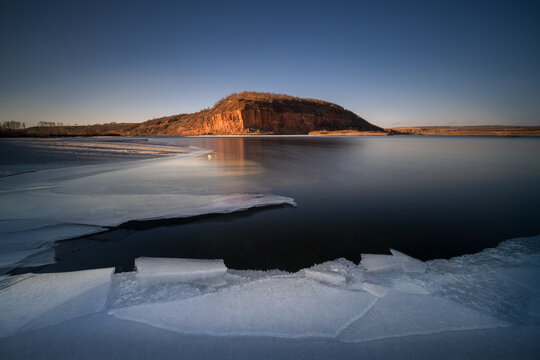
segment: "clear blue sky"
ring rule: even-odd
[[[509,124],[540,125],[540,1],[329,1],[200,1],[161,1],[112,1],[2,1],[0,12],[0,121],[15,120],[33,123],[40,121],[60,121],[67,123],[140,122],[154,117],[201,110],[231,93],[246,90],[274,92],[322,99],[334,102],[381,126],[416,125]]]

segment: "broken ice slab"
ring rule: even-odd
[[[503,268],[492,269],[491,271],[504,277],[526,288],[536,292],[540,292],[540,267],[536,266],[525,266],[521,267]]]
[[[397,291],[399,292],[424,295],[430,294],[430,291],[428,290],[423,286],[419,284],[412,281],[406,280],[401,280],[397,281],[393,284],[392,289]]]
[[[222,259],[209,260],[205,259],[160,258],[146,257],[140,257],[135,260],[135,265],[140,279],[146,283],[150,284],[170,281],[185,282],[205,281],[210,278],[222,275],[226,273],[227,269]]]
[[[509,325],[503,321],[484,314],[448,299],[433,295],[408,294],[391,291],[373,306],[366,315],[354,322],[341,333],[339,339],[348,342],[360,342],[412,335],[423,335],[437,333],[445,331],[495,328]]]
[[[111,278],[114,268],[104,268],[106,269],[88,270],[63,273],[29,274],[15,276],[3,279],[0,286],[0,337],[5,337],[19,332],[36,329],[57,324],[72,318],[100,311],[105,304],[111,284]]]
[[[365,292],[350,291],[323,285],[305,278],[277,277],[254,281],[186,299],[160,303],[146,304],[114,309],[110,311],[117,318],[135,321],[162,328],[183,333],[229,336],[239,335],[289,337],[299,338],[312,336],[333,337],[351,322],[365,314],[376,301],[375,297]]]
[[[346,278],[342,275],[340,273],[322,270],[306,269],[304,271],[306,277],[317,281],[333,285],[339,286],[345,284]]]
[[[361,254],[361,263],[364,268],[371,272],[377,271],[396,270],[400,268],[407,273],[422,273],[426,271],[427,265],[422,261],[414,258],[396,250],[390,249],[392,255],[366,254]]]
[[[361,286],[362,289],[379,298],[383,297],[388,293],[389,289],[387,287],[380,285],[367,282],[363,282]]]
[[[531,300],[528,307],[528,313],[531,315],[538,317],[540,317],[540,296],[537,296]]]
[[[422,273],[426,271],[427,267],[426,263],[418,259],[412,257],[394,249],[390,249],[390,251],[394,257],[398,258],[401,264],[403,271],[407,273]]]
[[[391,255],[367,254],[361,254],[361,265],[369,271],[382,271],[399,269],[401,266],[401,262],[399,258]]]

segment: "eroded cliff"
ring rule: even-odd
[[[214,135],[237,134],[305,134],[312,131],[325,130],[356,130],[361,131],[384,132],[384,130],[366,121],[355,114],[335,104],[315,99],[304,99],[285,95],[251,92],[236,93],[219,101],[211,108],[192,114],[184,114],[154,119],[137,125],[129,130],[130,135]]]

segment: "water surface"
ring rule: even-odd
[[[297,208],[286,207],[187,221],[154,222],[125,227],[57,246],[57,256],[59,263],[46,267],[46,271],[108,266],[129,269],[137,256],[208,258],[223,258],[231,269],[280,269],[294,271],[318,263],[342,257],[358,262],[362,253],[388,253],[388,248],[394,248],[421,259],[445,258],[478,251],[496,245],[504,239],[539,234],[540,227],[540,138],[524,138],[399,136],[395,137],[334,137],[154,138],[150,140],[185,146],[196,146],[214,150],[213,154],[188,160],[176,169],[163,169],[173,182],[175,172],[183,175],[177,186],[200,193],[267,192],[293,197],[298,204]],[[162,176],[159,172],[146,177]]]

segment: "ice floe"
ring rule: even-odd
[[[187,282],[206,281],[224,274],[227,270],[222,259],[215,260],[197,259],[152,258],[148,257],[140,257],[135,260],[135,265],[139,277],[146,283],[155,283],[168,281]]]
[[[400,268],[401,262],[399,258],[395,256],[391,255],[367,254],[361,254],[361,265],[366,269],[371,272],[380,271],[394,270]]]
[[[361,263],[364,268],[371,272],[383,271],[398,270],[400,269],[407,273],[420,273],[425,272],[427,267],[426,263],[393,249],[389,249],[392,255],[366,254],[362,254],[362,258]]]
[[[399,292],[414,294],[424,294],[422,295],[430,294],[430,291],[425,288],[425,287],[421,285],[416,282],[408,280],[402,280],[402,279],[397,281],[393,284],[392,289]]]
[[[413,335],[424,336],[444,332],[540,325],[540,236],[531,238],[507,240],[496,247],[476,254],[424,262],[390,248],[391,255],[363,254],[359,265],[343,259],[326,262],[292,274],[277,270],[269,272],[227,269],[222,260],[138,258],[134,272],[112,274],[112,269],[105,269],[53,274],[31,274],[0,277],[0,338],[54,325],[59,326],[91,313],[110,314],[108,321],[127,320],[185,334],[203,334],[215,336],[265,336],[285,338],[324,338],[339,342],[358,343]],[[268,205],[295,204],[293,199],[273,194],[218,192],[198,184],[200,178],[192,178],[192,172],[183,167],[191,157],[208,154],[201,148],[181,148],[173,157],[116,164],[98,164],[25,172],[0,179],[0,268],[36,265],[55,261],[51,246],[55,240],[96,232],[131,220],[144,220],[230,212]],[[131,152],[134,144],[82,144],[63,142],[74,151],[94,154]],[[169,148],[139,149],[143,156],[155,156],[154,150],[170,156]],[[183,189],[179,184],[185,182],[191,185]],[[50,142],[50,148],[61,145]]]
[[[98,311],[102,309],[106,302],[110,287],[113,268],[62,273],[40,274],[27,274],[5,278],[0,281],[0,338],[16,333],[53,325],[69,319]]]
[[[132,320],[183,333],[191,333],[224,336],[242,335],[288,337],[334,337],[353,319],[365,313],[375,302],[376,298],[367,293],[345,291],[303,278],[287,277],[278,277],[254,281],[195,297],[164,303],[139,305],[111,310],[113,315],[121,319]]]
[[[390,248],[390,251],[395,259],[399,260],[402,270],[407,273],[420,273],[425,272],[427,267],[425,263],[420,260],[414,258],[396,250]]]
[[[193,169],[201,166],[188,162],[210,151],[194,147],[182,147],[149,143],[139,139],[117,143],[108,140],[94,141],[73,140],[36,141],[34,146],[56,147],[72,147],[80,152],[97,151],[107,157],[109,153],[136,152],[139,157],[174,155],[164,158],[96,164],[80,163],[82,165],[48,169],[0,178],[0,273],[4,273],[15,267],[36,266],[54,262],[54,256],[50,250],[55,241],[95,233],[131,220],[147,220],[188,217],[212,213],[228,213],[263,206],[287,204],[295,206],[294,200],[288,197],[262,193],[220,193],[218,189],[201,187],[199,178],[193,176]]]
[[[380,285],[367,282],[361,282],[359,288],[364,290],[379,298],[383,297],[387,294],[390,289],[387,287]]]
[[[364,264],[356,265],[344,259],[326,262],[293,274],[280,271],[251,271],[227,269],[221,260],[137,258],[136,271],[111,275],[113,269],[106,269],[57,274],[30,274],[0,278],[0,335],[5,336],[55,324],[96,311],[109,314],[112,319],[122,319],[184,334],[227,337],[254,336],[285,338],[325,338],[340,342],[361,343],[377,340],[454,332],[540,325],[539,308],[540,236],[505,241],[496,248],[447,260],[433,260],[424,263],[425,272],[407,272],[399,266],[391,265],[392,271],[380,271]],[[394,264],[399,255],[383,257],[385,263]],[[363,258],[381,259],[377,255]]]
[[[388,262],[395,271],[378,271],[381,267],[367,269],[364,264],[356,265],[343,259],[327,262],[293,274],[278,272],[241,272],[230,270],[216,277],[220,282],[217,287],[203,286],[195,281],[188,284],[163,284],[159,287],[148,285],[155,292],[160,290],[169,293],[159,301],[129,302],[126,298],[111,305],[110,314],[122,319],[135,321],[186,334],[204,334],[218,336],[237,336],[241,335],[301,338],[306,337],[326,337],[348,342],[362,342],[387,338],[479,329],[493,329],[533,322],[538,313],[538,298],[536,274],[540,271],[539,246],[540,237],[512,240],[502,243],[497,249],[487,249],[481,253],[447,260],[435,260],[423,263],[425,267],[423,272],[406,272],[392,260]],[[507,256],[517,255],[520,261],[512,260],[509,267]],[[124,293],[128,299],[137,295]],[[140,287],[137,297],[145,292]],[[364,257],[380,259],[379,255]],[[248,276],[239,276],[232,273],[240,273]],[[465,262],[469,269],[462,268]]]
[[[471,309],[447,299],[437,296],[432,296],[412,294],[406,294],[395,292],[390,292],[378,301],[367,314],[353,323],[340,334],[339,339],[349,342],[358,342],[411,335],[429,334],[453,330],[464,330],[490,328],[509,325],[505,322]]]
[[[326,271],[322,270],[308,269],[304,269],[304,273],[306,277],[318,281],[338,286],[345,284],[346,278],[342,275],[336,272]]]

